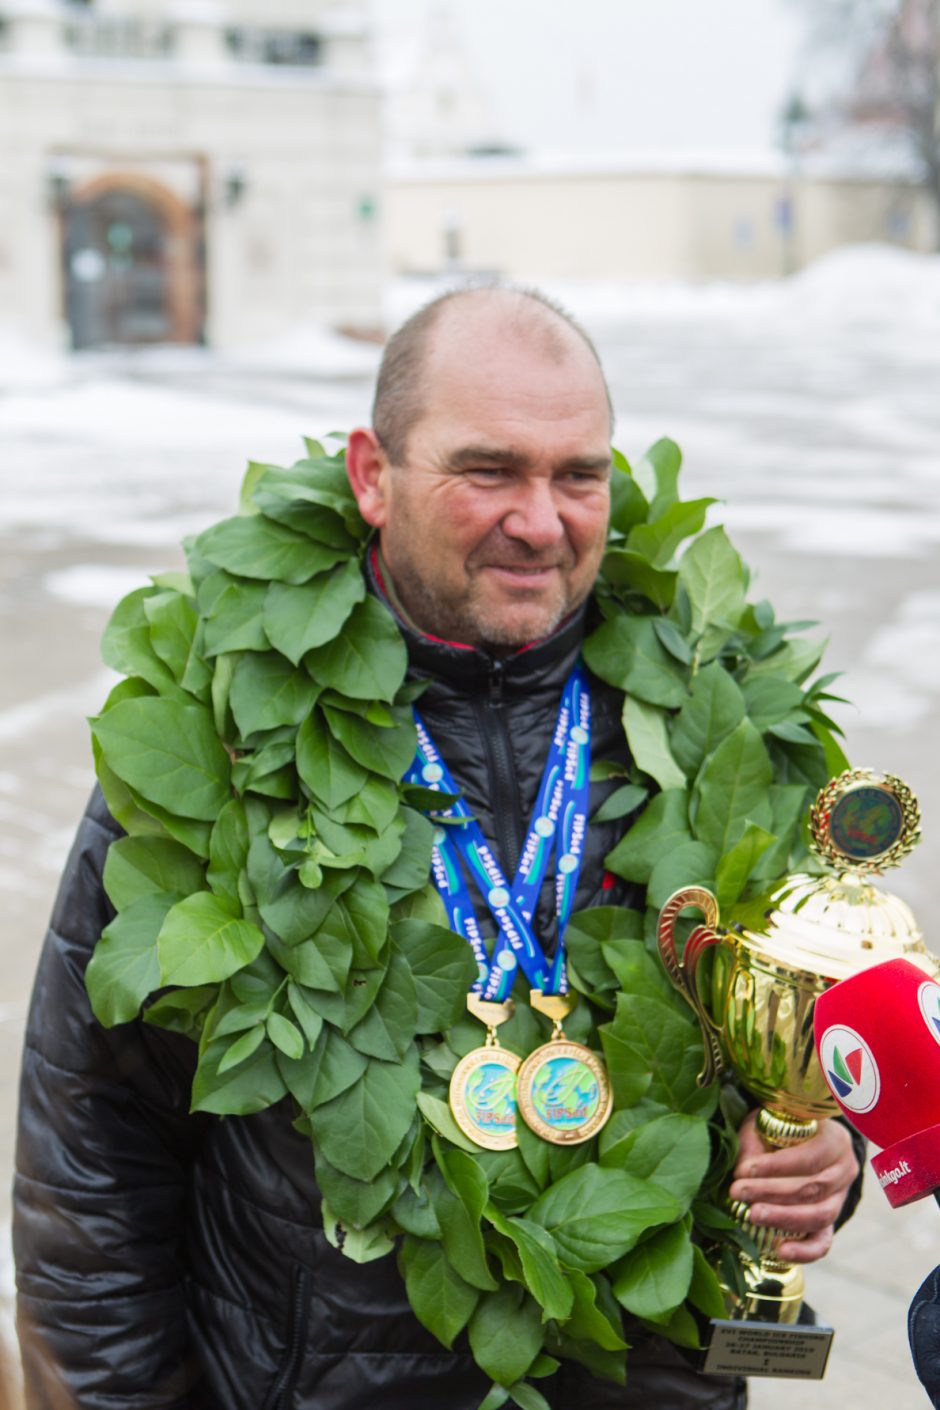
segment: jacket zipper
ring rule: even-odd
[[[305,1269],[298,1266],[295,1270],[287,1346],[279,1376],[265,1405],[264,1410],[286,1410],[294,1391],[301,1367],[310,1302],[310,1273]]]
[[[514,876],[518,864],[523,830],[518,793],[503,699],[503,664],[497,661],[489,669],[486,702],[477,702],[477,716],[483,738],[488,770],[493,787],[492,802],[495,835],[503,872],[510,879]]]

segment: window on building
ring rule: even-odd
[[[322,43],[320,37],[314,33],[273,29],[238,28],[227,31],[226,37],[229,50],[235,58],[245,62],[284,66],[295,66],[304,67],[315,66],[322,62]]]
[[[128,58],[150,60],[168,58],[172,51],[172,29],[162,22],[129,16],[102,16],[94,13],[90,4],[76,4],[74,17],[65,24],[66,46],[74,53],[84,58]]]

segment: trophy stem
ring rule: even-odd
[[[790,1325],[798,1321],[804,1295],[805,1284],[802,1268],[784,1261],[774,1252],[781,1241],[801,1237],[786,1230],[752,1225],[749,1216],[749,1205],[742,1201],[730,1201],[729,1206],[732,1217],[754,1242],[760,1255],[758,1262],[749,1264],[744,1271],[748,1296],[734,1308],[733,1316]],[[760,1107],[756,1122],[757,1130],[766,1149],[779,1149],[797,1145],[817,1134],[817,1120],[793,1117],[769,1107]]]
[[[801,1119],[767,1107],[762,1106],[759,1110],[756,1123],[758,1132],[766,1149],[780,1149],[796,1146],[816,1135],[819,1123],[814,1119]]]

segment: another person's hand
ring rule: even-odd
[[[729,1193],[731,1198],[749,1204],[751,1221],[756,1225],[774,1227],[805,1236],[780,1242],[777,1250],[783,1259],[792,1263],[810,1263],[824,1256],[831,1246],[835,1224],[847,1194],[860,1169],[847,1128],[835,1120],[821,1120],[815,1137],[797,1146],[771,1151],[766,1150],[755,1128],[756,1112],[750,1112],[741,1127],[739,1156]]]

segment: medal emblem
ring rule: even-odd
[[[505,1151],[516,1147],[516,1081],[521,1058],[497,1044],[472,1050],[457,1065],[451,1079],[449,1097],[451,1110],[460,1128],[469,1139],[485,1149]]]
[[[552,1039],[529,1055],[520,1068],[517,1081],[517,1100],[520,1113],[528,1126],[543,1139],[558,1145],[576,1145],[588,1140],[604,1126],[612,1109],[612,1092],[604,1064],[597,1054],[581,1044],[566,1039],[560,1025],[574,1005],[575,995],[548,995],[534,989],[529,996],[532,1007],[552,1018],[555,1030]]]
[[[842,871],[849,869],[864,875],[881,872],[900,863],[916,844],[920,834],[920,810],[915,796],[903,781],[892,775],[880,775],[865,769],[849,770],[831,781],[818,795],[810,811],[811,849],[828,865]]]
[[[468,1138],[484,1149],[505,1151],[516,1148],[516,1076],[521,1060],[516,1054],[502,1047],[497,1039],[497,1027],[512,1016],[514,1006],[511,998],[499,1003],[482,1000],[478,994],[472,993],[467,996],[467,1010],[487,1027],[487,1038],[484,1046],[472,1050],[459,1061],[452,1075],[449,1090],[449,1104],[457,1124]]]
[[[526,1059],[519,1072],[517,1096],[520,1112],[529,1127],[545,1140],[561,1145],[574,1145],[588,1140],[602,1128],[610,1115],[612,1096],[605,1068],[599,1057],[588,1048],[562,1038],[554,1040],[538,1049]]]

